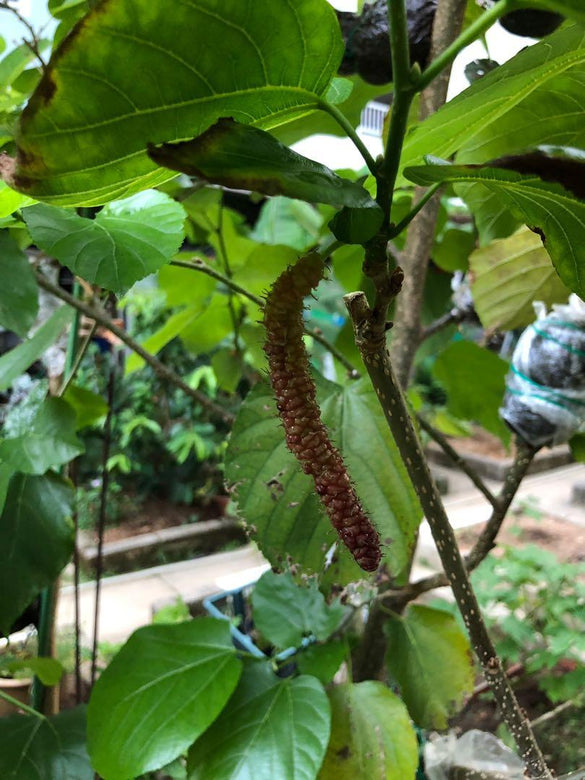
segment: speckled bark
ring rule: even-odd
[[[282,273],[276,281],[266,299],[264,318],[266,341],[264,349],[268,359],[270,378],[285,431],[287,445],[298,460],[304,472],[313,478],[316,490],[337,533],[362,569],[369,572],[378,569],[381,557],[379,536],[363,509],[354,489],[341,455],[332,443],[321,419],[314,383],[309,370],[308,358],[303,341],[302,311],[304,298],[317,286],[323,275],[324,267],[319,254],[309,254]]]

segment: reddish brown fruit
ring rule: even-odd
[[[332,443],[321,419],[314,383],[309,370],[309,363],[303,340],[303,300],[318,284],[323,277],[324,267],[319,255],[313,253],[303,257],[279,276],[267,297],[264,315],[264,323],[267,335],[264,349],[268,359],[270,377],[279,413],[283,423],[288,447],[299,461],[305,473],[313,477],[316,490],[337,533],[362,569],[369,572],[378,569],[381,557],[379,536],[363,509],[353,487],[341,455]]]

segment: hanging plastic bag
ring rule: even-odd
[[[522,333],[512,356],[511,369],[506,379],[506,392],[500,414],[505,421],[521,438],[534,447],[553,446],[567,441],[585,421],[585,303],[575,295],[571,295],[567,305],[555,305],[552,312],[547,316],[543,305],[539,304],[538,319]]]
[[[453,733],[446,736],[435,737],[424,746],[425,774],[429,780],[453,780],[457,778],[471,778],[475,773],[486,780],[522,780],[524,776],[524,763],[515,753],[492,734],[476,730],[470,730],[457,739]]]

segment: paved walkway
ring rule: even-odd
[[[155,610],[179,597],[190,604],[224,590],[234,589],[258,578],[268,565],[254,546],[250,545],[237,550],[107,578],[103,581],[100,612],[100,637],[101,641],[122,642],[138,627],[149,623]],[[582,464],[575,464],[526,478],[515,501],[530,499],[544,512],[574,523],[585,529],[585,508],[570,503],[573,484],[585,480],[585,469]],[[448,475],[451,492],[445,498],[445,504],[453,527],[460,528],[483,522],[489,517],[490,508],[483,496],[472,486],[464,475],[436,468],[435,471]],[[438,559],[428,525],[424,522],[421,527],[419,543],[413,576],[417,578],[433,570],[427,567],[438,566]],[[88,642],[92,630],[95,586],[91,581],[80,586],[80,596],[82,633]],[[58,626],[63,629],[74,624],[74,594],[72,586],[62,587],[58,610]],[[490,483],[496,490],[498,484]]]

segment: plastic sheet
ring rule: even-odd
[[[425,745],[425,774],[429,780],[470,780],[476,775],[484,780],[522,780],[524,776],[524,763],[515,753],[492,734],[476,730],[472,730],[462,735],[458,740],[453,733],[446,736],[435,737]]]
[[[556,305],[548,316],[540,303],[537,320],[522,333],[512,356],[511,369],[506,379],[506,392],[500,415],[517,434],[534,447],[553,446],[567,441],[585,421],[585,303],[573,294],[565,306]]]

